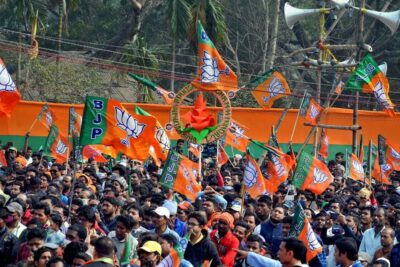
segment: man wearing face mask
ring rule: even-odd
[[[23,207],[19,204],[16,202],[12,202],[6,206],[6,208],[9,213],[9,214],[6,220],[6,223],[11,233],[18,238],[19,238],[22,232],[26,229],[25,225],[21,223],[21,219],[23,214]]]
[[[138,249],[138,253],[140,261],[140,266],[143,267],[155,267],[160,263],[161,259],[162,250],[161,246],[158,242],[154,241],[148,241],[143,244],[143,246]]]
[[[6,224],[6,220],[9,215],[6,209],[2,208],[0,210],[0,253],[1,265],[4,266],[15,262],[16,255],[15,254],[17,243],[17,239],[13,234],[9,232],[7,227]]]

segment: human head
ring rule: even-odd
[[[262,247],[263,241],[259,235],[253,234],[247,238],[246,245],[246,247],[247,251],[252,252],[259,254],[260,254]]]
[[[374,213],[373,218],[373,223],[375,227],[383,227],[385,225],[387,218],[387,212],[386,210],[382,208],[378,208]]]
[[[117,226],[116,224],[116,235],[117,239],[121,240],[125,239],[127,235],[131,232],[134,226],[134,220],[130,217],[132,216],[124,215],[120,215],[116,217]]]
[[[101,203],[102,210],[105,217],[114,217],[117,212],[117,211],[119,208],[119,203],[117,199],[113,197],[104,197]]]
[[[84,242],[87,236],[87,232],[85,227],[83,225],[79,224],[72,224],[68,229],[66,235],[66,239],[72,242]]]
[[[158,243],[160,244],[162,249],[162,254],[160,255],[164,258],[170,254],[171,250],[178,242],[178,241],[174,235],[170,234],[162,234],[158,239]]]
[[[249,225],[250,229],[249,233],[250,231],[251,233],[254,229],[259,223],[258,219],[255,213],[246,211],[245,215],[243,217],[243,221],[247,223]]]
[[[226,212],[222,212],[218,217],[218,224],[217,229],[218,227],[218,233],[222,236],[223,236],[228,232],[234,228],[234,220],[233,216],[230,213]]]
[[[274,223],[276,224],[281,222],[283,219],[285,215],[285,210],[283,206],[284,205],[278,204],[273,210],[271,214],[270,220]]]
[[[361,215],[361,224],[366,225],[368,225],[372,223],[372,216],[374,213],[374,208],[372,206],[368,206],[366,207],[360,207]]]
[[[47,204],[43,203],[38,203],[38,204],[34,206],[33,217],[36,218],[44,225],[48,222],[51,211],[49,206]]]
[[[91,258],[88,254],[83,252],[80,252],[76,254],[74,258],[73,257],[72,267],[76,267],[83,266],[87,261],[91,260]]]
[[[342,265],[347,263],[347,261],[356,261],[358,258],[358,249],[356,241],[353,239],[348,237],[344,237],[339,239],[335,242],[335,252],[334,257],[335,255],[336,264],[342,264]]]
[[[194,234],[196,236],[199,234],[206,224],[207,222],[205,217],[204,214],[198,211],[196,211],[189,214],[187,222],[187,229],[190,234]]]
[[[284,237],[288,237],[289,235],[289,231],[290,233],[291,226],[293,222],[293,218],[290,216],[285,216],[282,221],[282,236]]]
[[[385,227],[381,233],[381,243],[382,247],[386,248],[392,246],[395,239],[395,232],[392,228],[388,227]]]
[[[260,220],[265,221],[269,216],[271,212],[272,202],[271,198],[268,196],[261,196],[257,201],[256,213]]]
[[[242,241],[247,235],[249,233],[250,227],[248,224],[243,221],[237,221],[233,230],[233,234],[237,237],[239,241]]]
[[[52,256],[51,251],[49,248],[41,247],[34,252],[33,255],[34,262],[36,267],[46,267],[47,262],[49,261]]]
[[[287,238],[281,241],[278,253],[278,256],[282,265],[286,265],[294,263],[292,262],[294,261],[298,261],[305,262],[306,255],[307,249],[306,247],[302,241],[295,238]]]
[[[62,267],[66,266],[66,263],[62,258],[58,257],[52,257],[47,263],[46,267]]]
[[[157,207],[153,212],[153,222],[156,228],[159,229],[164,229],[166,226],[170,217],[170,213],[168,209],[164,207]]]
[[[137,252],[138,252],[139,259],[141,263],[141,266],[147,266],[151,267],[156,266],[161,260],[161,256],[162,250],[161,246],[158,242],[154,241],[147,241],[139,248]]]
[[[40,248],[43,247],[45,239],[46,239],[46,232],[43,230],[39,228],[34,228],[27,231],[27,243],[31,251],[34,252]]]
[[[93,257],[94,259],[106,257],[104,258],[110,258],[112,259],[114,255],[114,244],[112,240],[108,237],[106,236],[102,236],[104,237],[99,237],[94,243],[94,248]]]

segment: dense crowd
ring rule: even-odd
[[[188,201],[184,196],[160,185],[159,180],[163,169],[150,161],[140,162],[122,155],[118,160],[100,164],[90,159],[86,162],[75,163],[71,160],[68,165],[55,163],[39,152],[34,152],[28,147],[21,152],[9,144],[3,148],[7,165],[0,168],[0,266],[33,266],[37,267],[88,266],[195,266],[225,266],[229,267],[294,266],[395,267],[400,266],[400,220],[400,177],[395,171],[391,178],[392,185],[388,186],[375,182],[371,187],[345,177],[345,164],[343,154],[338,153],[335,159],[327,163],[334,177],[334,181],[322,195],[315,195],[310,192],[296,190],[290,183],[290,177],[273,196],[263,195],[253,200],[241,192],[245,160],[238,154],[234,155],[227,164],[219,166],[215,155],[205,155],[202,161],[202,173],[199,178],[202,189],[195,202]],[[303,241],[288,235],[293,224],[293,212],[297,202],[301,204],[323,250],[307,263],[305,259],[307,249]],[[182,140],[174,149],[182,154]],[[265,172],[267,165],[265,161],[260,167]],[[128,180],[132,186],[128,194]]]

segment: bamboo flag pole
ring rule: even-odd
[[[369,180],[369,184],[372,184],[372,144],[373,146],[372,141],[372,139],[370,139],[369,144],[368,161],[368,168]]]
[[[299,117],[300,116],[301,108],[304,102],[307,92],[307,90],[305,90],[303,96],[301,103],[296,116],[295,122],[293,126],[291,136],[289,141],[292,142],[292,141],[295,131]]]

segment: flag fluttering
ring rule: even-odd
[[[329,185],[333,181],[333,177],[328,168],[323,162],[315,158],[310,154],[306,152],[302,152],[298,161],[297,164],[296,170],[293,177],[293,184],[297,188],[303,190],[308,190],[318,195],[323,193]]]
[[[13,110],[20,100],[21,96],[16,86],[7,70],[5,65],[2,59],[0,57],[0,117],[6,116],[10,117]]]
[[[56,162],[59,163],[63,163],[67,161],[70,152],[72,147],[68,140],[59,130],[57,126],[53,124],[50,128],[49,133],[45,142],[44,148],[43,149],[44,153],[54,158],[55,158]]]
[[[250,142],[249,141],[245,134],[247,128],[236,121],[232,119],[230,123],[230,126],[228,130],[227,130],[225,142],[228,145],[242,152],[246,152],[248,146]]]
[[[198,164],[179,154],[175,151],[171,150],[170,149],[168,157],[165,163],[161,177],[160,183],[167,187],[172,189],[177,192],[185,196],[192,201],[195,201],[199,192],[201,191],[201,185],[197,183],[198,169]]]
[[[388,147],[386,138],[382,135],[378,135],[378,155],[375,160],[374,166],[372,172],[372,177],[377,181],[384,184],[391,184],[391,182],[389,178],[392,172],[393,172],[393,168],[391,164],[388,162],[387,157],[387,151]]]
[[[77,135],[79,136],[81,130],[82,118],[76,111],[74,107],[70,107],[69,110],[69,135]]]
[[[110,146],[131,158],[143,161],[147,159],[149,155],[149,149],[151,144],[151,140],[153,140],[156,127],[156,122],[154,118],[150,116],[144,116],[136,114],[131,114],[116,100],[90,96],[87,96],[85,104],[80,141],[80,146],[96,144],[100,144]]]
[[[223,60],[215,46],[208,36],[199,20],[197,23],[198,56],[199,63],[196,78],[190,83],[199,89],[209,91],[219,90],[226,91],[238,91],[238,80],[236,75]]]
[[[323,252],[323,248],[317,239],[317,237],[312,228],[308,220],[300,203],[299,202],[296,206],[294,213],[293,220],[289,234],[289,236],[296,237],[304,242],[307,248],[306,259],[308,263],[311,260],[319,254]]]
[[[309,94],[306,94],[300,108],[300,116],[304,117],[306,122],[310,123],[312,125],[317,125],[317,123],[324,109],[324,108],[317,103]]]
[[[38,121],[41,122],[48,130],[53,125],[55,120],[56,120],[56,117],[54,113],[50,108],[48,104],[46,103],[42,108],[38,116]]]
[[[259,166],[254,158],[248,152],[246,156],[247,160],[245,167],[243,180],[245,193],[247,192],[251,198],[256,198],[261,195],[267,194],[271,194],[275,187],[263,176]]]
[[[108,162],[108,160],[103,156],[101,151],[94,146],[90,145],[85,145],[82,151],[82,153],[83,159],[86,160],[90,159],[90,158],[97,162],[102,163]]]
[[[285,79],[283,75],[279,72],[272,69],[264,74],[256,80],[251,83],[256,86],[252,92],[253,96],[254,96],[258,103],[262,108],[267,109],[271,108],[274,102],[279,99],[283,97],[291,94],[290,88]]]
[[[324,129],[322,129],[320,144],[319,150],[318,153],[320,155],[325,159],[327,159],[329,155],[329,139],[327,133],[328,132]]]
[[[364,171],[363,164],[355,154],[350,154],[346,160],[348,161],[347,176],[354,180],[364,182],[365,176]]]

